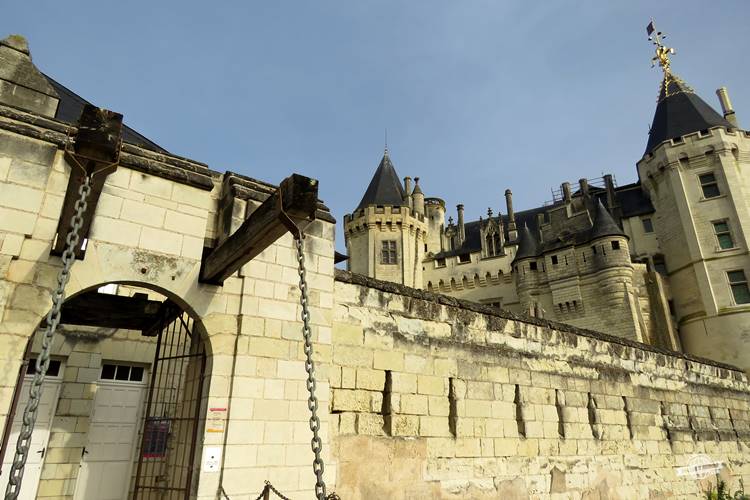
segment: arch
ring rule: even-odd
[[[112,412],[94,411],[114,396],[123,405],[120,411],[133,412],[131,450],[116,468],[123,468],[124,482],[130,488],[132,476],[140,477],[139,487],[151,488],[167,474],[167,486],[188,494],[192,487],[192,478],[200,472],[195,457],[200,455],[206,404],[210,387],[210,342],[203,322],[181,297],[153,283],[138,281],[116,281],[79,286],[63,303],[63,319],[77,308],[97,312],[60,326],[55,337],[52,354],[58,365],[76,369],[63,371],[52,381],[71,403],[90,410],[76,415],[78,419],[87,419],[85,429],[100,428],[115,424],[90,419]],[[146,321],[140,330],[131,325],[118,328],[111,321],[117,311],[114,304],[110,317],[100,304],[108,301],[99,295],[128,297],[139,291],[149,291],[147,300],[160,303],[142,307]],[[29,335],[14,391],[20,399],[28,388],[25,377],[41,349],[41,329],[37,328]],[[87,475],[79,474],[77,489],[95,488],[97,484],[84,478],[100,475],[106,462],[80,461],[72,455],[67,463],[86,468]],[[63,456],[72,445],[70,439],[45,443],[45,449]],[[85,430],[87,447],[91,450],[110,445],[98,441]],[[57,418],[66,418],[53,403],[48,426]],[[11,418],[22,419],[24,407],[11,408]],[[94,388],[80,393],[70,390],[84,383]],[[47,479],[43,468],[55,465],[40,465],[39,484]],[[15,437],[4,436],[10,450],[14,449]],[[84,322],[90,318],[102,318],[99,325]],[[167,448],[166,435],[178,436]],[[89,497],[99,495],[97,490],[86,492]],[[123,321],[134,318],[125,312]],[[45,432],[41,426],[35,432]]]

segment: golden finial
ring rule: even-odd
[[[656,30],[653,18],[646,28],[649,40],[656,46],[655,55],[652,59],[652,68],[658,63],[667,78],[670,73],[670,60],[669,56],[675,54],[674,48],[667,47],[662,43],[666,36],[663,32]]]

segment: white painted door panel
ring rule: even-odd
[[[112,383],[100,381],[96,392],[86,448],[86,452],[82,458],[80,474],[76,486],[75,500],[121,500],[127,497],[136,442],[140,411],[145,386],[138,384]]]
[[[52,420],[54,416],[58,399],[60,387],[60,381],[47,379],[42,386],[42,394],[35,426],[32,436],[31,444],[21,485],[20,500],[35,500],[49,437]],[[21,425],[24,409],[28,400],[31,377],[26,377],[23,384],[15,415],[7,449],[3,458],[2,474],[0,476],[0,482],[3,493],[7,484],[9,471],[15,452],[15,448]]]

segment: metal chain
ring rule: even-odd
[[[310,319],[308,291],[303,243],[303,236],[299,236],[294,239],[297,251],[300,296],[300,303],[302,307],[301,317],[303,324],[304,351],[306,356],[305,367],[307,374],[306,386],[309,393],[308,402],[308,408],[310,412],[309,424],[313,435],[311,442],[311,447],[314,454],[313,470],[316,477],[315,492],[316,500],[326,500],[326,486],[323,478],[324,464],[321,456],[322,442],[319,436],[320,421],[317,415],[318,401],[315,392],[316,387],[315,372],[313,357],[312,334],[310,326]]]
[[[71,267],[75,261],[75,249],[79,241],[79,231],[83,224],[83,215],[87,208],[87,199],[91,191],[91,176],[86,176],[78,191],[79,197],[75,204],[75,213],[71,220],[71,228],[66,238],[67,246],[62,256],[63,266],[57,277],[57,287],[52,294],[52,307],[46,318],[46,327],[42,340],[42,348],[36,362],[36,369],[30,386],[29,399],[24,410],[22,425],[17,441],[15,455],[9,474],[9,478],[4,500],[16,500],[20,494],[22,480],[31,442],[31,438],[38,412],[43,384],[50,362],[50,353],[53,339],[61,318],[61,309],[65,295],[65,288],[69,280]]]

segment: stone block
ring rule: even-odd
[[[333,392],[332,407],[333,411],[345,411],[368,412],[370,411],[371,400],[370,391],[360,390],[334,389]]]
[[[428,402],[428,398],[426,395],[416,394],[402,394],[400,397],[400,413],[415,415],[426,415],[429,413]]]
[[[390,423],[390,434],[393,436],[417,436],[419,433],[419,417],[410,415],[392,415],[389,417]]]
[[[404,354],[396,351],[374,351],[374,368],[383,370],[404,371]]]
[[[448,418],[444,417],[420,416],[419,421],[420,422],[419,435],[425,437],[447,437],[451,436]]]
[[[357,416],[357,434],[364,435],[380,436],[385,435],[384,426],[384,418],[382,415],[370,413],[359,413]]]
[[[385,372],[381,370],[374,370],[366,368],[358,368],[356,371],[356,387],[359,389],[366,389],[376,391],[382,391],[385,383]]]
[[[179,255],[182,247],[182,235],[180,234],[149,227],[142,227],[138,247],[147,250],[170,254]]]
[[[409,373],[405,373],[393,372],[391,376],[391,383],[392,381],[391,391],[398,393],[417,393],[418,386],[417,385],[417,375]]]
[[[343,345],[334,345],[333,358],[335,363],[342,366],[371,368],[373,365],[373,357],[377,355],[377,350],[374,355],[372,350],[363,347],[359,347]],[[375,369],[382,369],[383,367],[376,364]]]
[[[166,214],[164,222],[164,228],[171,231],[203,238],[206,232],[206,217],[198,217],[170,210]]]
[[[34,230],[34,226],[37,219],[37,214],[17,210],[4,207],[0,207],[0,231],[5,231],[13,233],[28,234],[32,234]]]
[[[43,190],[20,185],[7,183],[2,183],[0,186],[0,206],[35,213],[40,211],[44,194]]]
[[[332,340],[335,345],[343,344],[361,346],[364,342],[364,334],[363,329],[361,326],[337,322],[334,322],[332,333]]]
[[[422,375],[418,375],[417,380],[417,392],[421,394],[434,395],[443,395],[447,396],[448,390],[448,379],[441,377]]]

